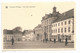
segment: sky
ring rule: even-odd
[[[2,29],[9,29],[10,30],[18,26],[19,26],[23,29],[21,30],[28,30],[26,29],[30,30],[28,29],[34,29],[34,27],[35,27],[39,24],[41,24],[42,17],[46,15],[44,14],[47,14],[52,13],[54,5],[57,9],[57,11],[59,11],[61,13],[65,12],[73,8],[75,8],[75,3],[71,2],[25,2],[23,3],[3,3],[2,6]],[[7,5],[7,9],[6,7]]]

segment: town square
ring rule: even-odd
[[[24,8],[21,8],[22,7],[22,4],[20,4],[21,5],[20,8],[17,8],[14,6],[15,8],[11,8],[12,7],[7,5],[7,8],[5,7],[4,12],[6,12],[7,13],[7,11],[9,11],[7,15],[7,17],[9,17],[10,18],[10,20],[9,19],[5,19],[5,16],[3,20],[5,20],[5,21],[3,22],[4,23],[3,26],[4,28],[3,28],[3,49],[56,49],[57,48],[58,49],[58,48],[62,48],[62,49],[65,48],[66,49],[66,48],[74,48],[75,47],[75,44],[74,44],[75,43],[75,34],[74,33],[75,32],[75,29],[74,29],[75,28],[74,25],[76,25],[74,24],[75,21],[74,21],[74,17],[76,17],[74,16],[74,7],[70,6],[71,8],[63,12],[60,12],[60,10],[59,9],[62,8],[62,9],[65,9],[63,7],[59,7],[58,4],[55,5],[51,5],[54,4],[52,3],[53,4],[49,3],[50,5],[47,6],[45,5],[47,3],[37,4],[35,5],[35,3],[33,3],[33,5],[34,7],[28,7],[24,9]],[[4,24],[7,23],[5,22],[6,20],[8,20],[7,22],[9,21],[11,21],[12,18],[10,18],[10,17],[13,17],[14,20],[14,23],[12,24],[9,22],[11,24],[11,26],[9,26],[10,25]],[[23,27],[21,27],[20,25],[18,26],[18,24],[21,24],[23,26],[24,25],[24,26],[28,26],[24,28],[27,28],[27,29],[23,29]],[[51,11],[47,13],[47,11],[49,11],[49,8],[48,7],[50,7],[52,9]],[[5,28],[5,25],[6,27],[11,27],[12,26],[13,28],[9,29],[8,28]],[[40,17],[40,21],[38,20],[38,16]],[[18,11],[14,12],[16,9],[18,9]],[[13,12],[13,15],[8,15],[8,14],[11,14]],[[33,27],[33,29],[31,29],[29,27],[31,27],[32,26]],[[66,6],[62,5],[65,7],[67,6],[65,3]],[[45,8],[47,8],[48,10],[46,11],[46,9]],[[44,16],[42,16],[43,13],[44,13]],[[3,8],[5,5],[3,5]],[[50,7],[50,5],[53,7]],[[17,16],[19,19],[17,19]],[[38,21],[41,23],[38,23]],[[34,18],[37,17],[36,19]],[[44,4],[43,6],[42,4]],[[9,9],[11,10],[9,11]],[[23,9],[22,11],[21,9]],[[26,11],[26,9],[28,10]],[[26,12],[27,14],[25,14]],[[42,17],[40,17],[41,15]],[[23,18],[23,20],[21,18]],[[28,23],[29,21],[30,23]],[[36,23],[35,25],[34,23]],[[15,25],[15,27],[13,27]],[[59,4],[60,5],[61,3]],[[14,11],[11,11],[14,10]],[[27,21],[24,21],[27,20]],[[42,8],[42,7],[44,7]],[[39,14],[39,13],[41,13]],[[18,14],[20,14],[18,15]],[[16,18],[15,17],[16,16]],[[34,20],[36,20],[34,21]],[[18,22],[19,21],[19,23]],[[32,25],[30,26],[30,25]],[[70,3],[69,4],[70,4]],[[73,5],[73,4],[72,5]],[[41,5],[41,6],[40,5]],[[36,9],[37,9],[37,10]],[[58,10],[57,10],[58,9]],[[29,10],[29,11],[28,11]],[[45,11],[44,10],[45,10]],[[41,11],[41,12],[40,12]],[[24,13],[24,14],[23,14]],[[5,14],[6,15],[6,14]],[[20,18],[19,17],[20,17]],[[13,20],[12,20],[13,21]],[[24,23],[25,23],[25,24]],[[27,24],[26,23],[27,23]]]
[[[68,43],[67,47],[66,45],[65,47],[65,43],[61,43],[57,42],[56,43],[47,41],[49,42],[45,43],[44,43],[40,41],[25,41],[23,42],[15,42],[13,46],[11,43],[11,42],[4,43],[4,47],[3,45],[4,49],[47,49],[45,48],[49,49],[60,48],[73,48],[74,47],[74,43]]]

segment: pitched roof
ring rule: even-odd
[[[22,32],[20,31],[13,31],[14,34],[22,34]]]
[[[42,27],[40,23],[39,25],[34,28],[41,28]]]
[[[3,32],[3,34],[23,34],[21,33],[23,32],[19,31],[7,30],[4,29]]]
[[[54,21],[53,20],[53,24],[54,22],[58,22],[64,20],[71,18],[74,18],[74,9],[72,9],[68,11],[63,13]]]
[[[58,12],[46,14],[44,15],[46,16],[42,17],[42,21],[46,19],[54,17],[58,17],[60,15],[59,10]]]
[[[3,30],[3,33],[6,34],[13,34],[13,31],[11,30]]]

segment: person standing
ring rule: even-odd
[[[13,46],[14,43],[14,39],[13,36],[11,40]]]
[[[60,41],[61,44],[61,39],[59,39]]]
[[[45,31],[44,34],[44,40],[47,44],[47,35]]]
[[[54,39],[54,43],[56,43],[56,39]]]
[[[66,37],[65,41],[65,45],[66,47],[68,43],[68,39]]]
[[[48,40],[46,37],[46,44]]]

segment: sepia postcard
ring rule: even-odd
[[[75,6],[76,6],[74,2],[11,2],[7,3],[2,3],[2,49],[5,50],[70,50],[75,49],[76,46],[75,45],[76,41],[75,36],[76,38],[75,31]]]

